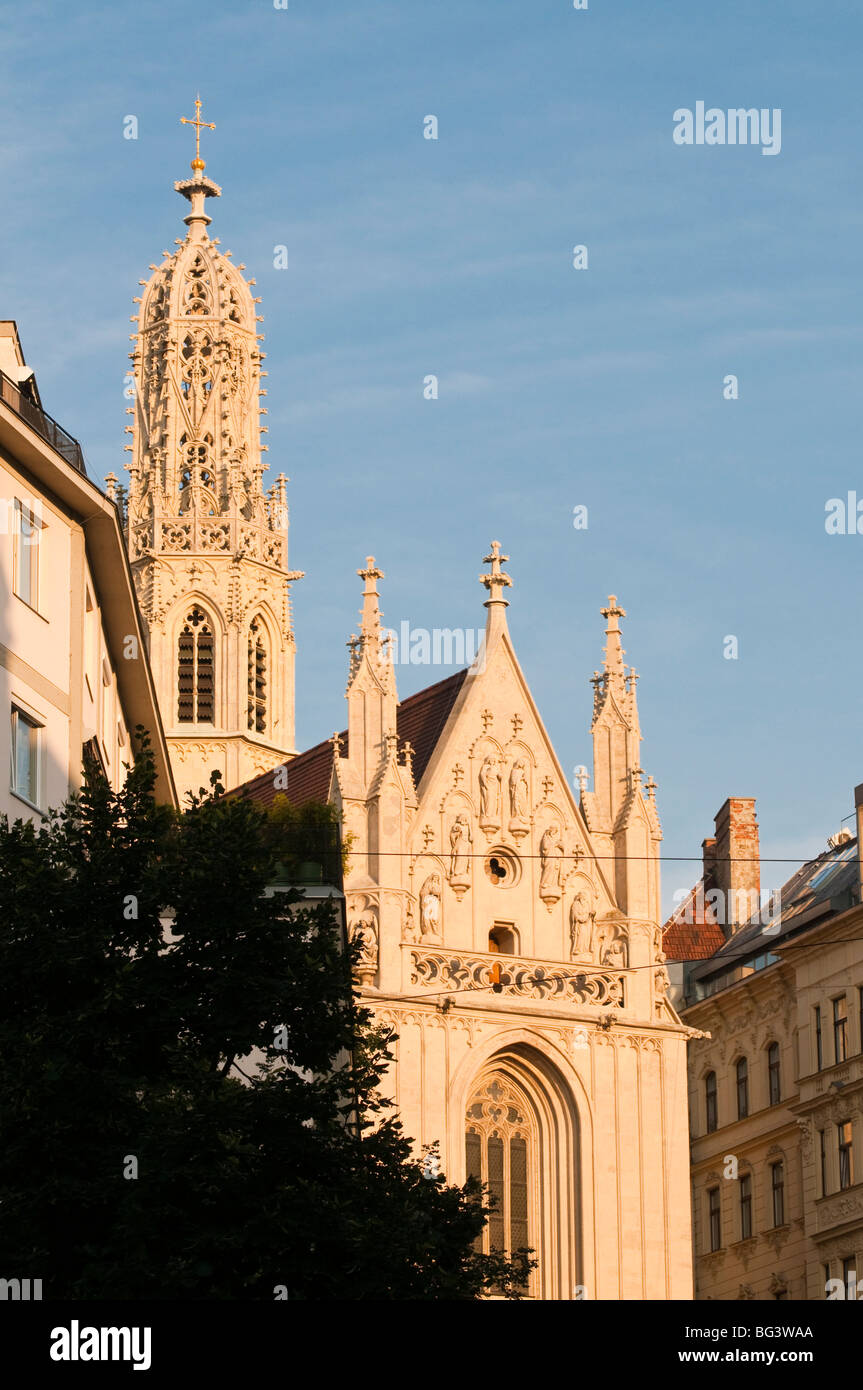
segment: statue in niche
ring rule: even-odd
[[[372,916],[364,916],[355,920],[351,928],[351,940],[359,944],[360,950],[354,966],[361,985],[372,985],[378,966],[378,939],[376,926]]]
[[[451,856],[450,861],[449,881],[453,887],[467,887],[470,883],[470,849],[472,842],[469,820],[466,814],[458,814],[453,823],[450,833]]]
[[[550,903],[558,900],[561,895],[561,869],[564,850],[557,824],[552,824],[544,833],[540,842],[541,875],[539,889],[539,894],[542,899]]]
[[[418,942],[419,935],[414,915],[413,902],[409,898],[405,910],[403,933],[404,940],[411,943]]]
[[[528,823],[528,799],[529,795],[526,760],[520,757],[514,763],[511,770],[509,780],[510,816],[510,830],[515,831],[521,830],[526,832]]]
[[[596,908],[595,895],[592,888],[580,888],[575,894],[570,910],[570,929],[571,959],[578,961],[592,961],[594,954],[594,939]]]
[[[479,774],[480,800],[480,824],[492,828],[498,828],[500,820],[501,776],[497,758],[490,753],[483,761]]]
[[[601,955],[601,963],[616,969],[625,969],[628,964],[628,944],[625,934],[616,931],[604,946]]]
[[[442,885],[440,875],[436,872],[429,875],[424,882],[420,892],[420,922],[422,938],[439,938],[441,927],[441,903]]]

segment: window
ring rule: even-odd
[[[13,705],[11,712],[11,773],[10,782],[11,790],[34,806],[39,805],[40,744],[42,725]]]
[[[748,1240],[752,1235],[752,1208],[751,1175],[740,1175],[739,1184],[740,1223],[740,1240]]]
[[[248,728],[263,735],[266,731],[267,721],[267,656],[263,623],[256,617],[250,625],[248,647]]]
[[[848,1055],[847,1038],[847,1005],[846,996],[843,994],[832,1001],[833,1005],[834,1059],[836,1063],[845,1061]]]
[[[708,1190],[709,1229],[710,1233],[710,1247],[711,1253],[721,1248],[721,1217],[720,1190],[717,1186]]]
[[[212,625],[197,604],[188,614],[178,641],[178,723],[214,723],[214,639]]]
[[[736,1065],[737,1101],[738,1119],[746,1118],[749,1113],[748,1067],[747,1058],[740,1058]]]
[[[715,1071],[711,1071],[706,1075],[705,1082],[706,1128],[707,1133],[713,1133],[717,1128],[718,1123],[717,1106],[717,1080]]]
[[[863,1054],[863,985],[858,987],[858,1016],[860,1051]]]
[[[517,954],[518,948],[516,936],[513,926],[509,924],[496,922],[489,933],[488,944],[489,953]]]
[[[467,1110],[466,1141],[467,1175],[487,1184],[495,1203],[485,1229],[477,1239],[476,1248],[491,1252],[510,1253],[529,1246],[530,1221],[529,1214],[531,1185],[535,1180],[536,1169],[534,1129],[526,1100],[507,1075],[499,1073],[486,1080],[474,1093]]]
[[[821,1195],[826,1196],[828,1191],[827,1182],[827,1161],[826,1138],[826,1132],[823,1128],[819,1133],[820,1165],[821,1189]]]
[[[816,1069],[819,1071],[823,1069],[823,1046],[822,1025],[821,1006],[815,1006],[815,1030],[816,1052]]]
[[[843,1190],[851,1186],[854,1182],[852,1128],[851,1121],[846,1121],[838,1124],[839,1188]]]
[[[856,1258],[852,1256],[843,1259],[842,1272],[842,1277],[845,1287],[846,1299],[856,1301],[857,1297]]]
[[[784,1167],[784,1162],[780,1160],[771,1164],[771,1182],[773,1226],[778,1227],[785,1225]]]
[[[825,1298],[829,1298],[830,1294],[829,1294],[831,1274],[831,1267],[830,1262],[825,1262],[822,1266],[822,1272],[824,1281],[825,1293]]]
[[[781,1088],[780,1081],[780,1051],[778,1043],[774,1042],[767,1049],[769,1102],[771,1106],[779,1104]]]
[[[39,558],[40,524],[35,514],[16,498],[14,508],[13,592],[34,609],[38,609],[39,585]]]
[[[518,863],[514,856],[504,850],[496,849],[486,857],[484,864],[485,872],[490,882],[495,886],[510,887],[515,885],[519,879]]]

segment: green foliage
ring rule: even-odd
[[[339,923],[331,902],[309,904],[296,892],[266,892],[297,823],[282,806],[268,816],[248,801],[214,793],[194,799],[183,816],[154,803],[154,765],[143,735],[141,754],[119,794],[98,777],[40,826],[0,819],[0,1263],[5,1277],[42,1278],[45,1298],[270,1299],[281,1285],[292,1299],[474,1299],[493,1289],[515,1297],[529,1261],[478,1255],[472,1246],[486,1219],[481,1193],[428,1177],[377,1088],[389,1058],[387,1040],[353,1002]],[[290,852],[302,857],[309,846],[294,839]]]

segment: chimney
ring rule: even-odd
[[[702,874],[704,895],[717,887],[716,879],[715,852],[716,838],[707,838],[702,843]]]
[[[715,817],[715,842],[705,841],[702,847],[706,871],[710,854],[712,887],[720,890],[723,895],[725,936],[730,937],[760,909],[760,876],[759,833],[755,810],[755,798],[728,798]]]
[[[858,869],[857,887],[861,901],[863,901],[863,861],[861,861],[861,846],[863,846],[863,784],[855,786],[855,801]]]

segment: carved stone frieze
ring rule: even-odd
[[[411,951],[412,983],[451,990],[490,989],[497,983],[495,972],[500,971],[499,993],[535,999],[564,1000],[571,1003],[617,1008],[623,1007],[624,993],[623,976],[607,970],[582,970],[501,956],[472,954],[459,955],[437,950]]]

